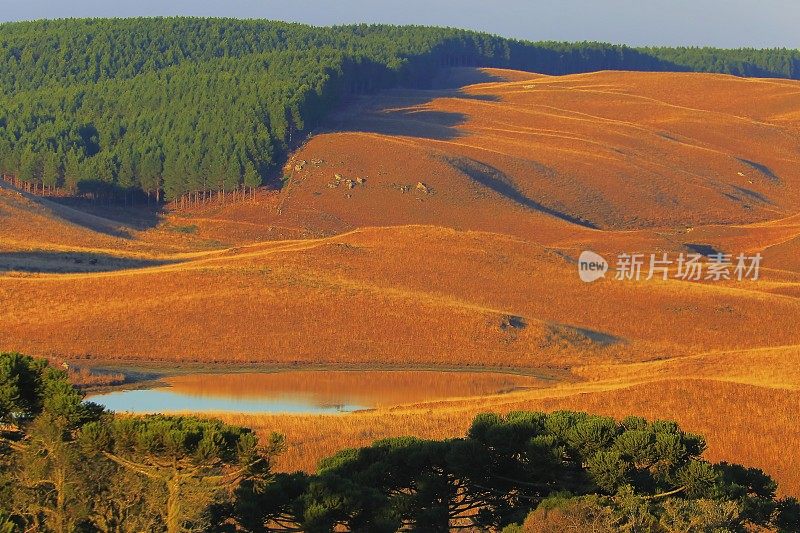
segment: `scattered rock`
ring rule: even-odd
[[[328,185],[329,188],[337,188],[340,184],[343,178],[341,174],[336,173],[335,175],[334,173],[334,177],[333,181],[329,182]]]
[[[513,315],[503,315],[501,318],[500,329],[504,331],[511,330],[520,330],[525,328],[527,324],[524,318],[519,316]]]
[[[519,332],[527,327],[527,323],[523,317],[514,315],[502,315],[500,318],[499,330],[504,333],[504,342],[510,343],[515,342],[518,338]]]
[[[346,179],[340,173],[336,173],[333,180],[328,185],[329,188],[335,188],[343,183],[348,190],[352,190],[358,185],[363,186],[366,181],[364,178]]]
[[[415,189],[420,192],[427,195],[431,193],[432,189],[422,182],[417,182]]]

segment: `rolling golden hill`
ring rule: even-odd
[[[307,467],[333,449],[407,431],[430,436],[461,433],[474,412],[487,409],[556,408],[590,409],[618,416],[634,413],[673,418],[710,438],[712,457],[754,464],[774,473],[787,493],[800,495],[800,478],[794,469],[798,437],[792,406],[800,392],[796,364],[800,352],[800,82],[742,79],[722,75],[608,72],[557,77],[507,71],[455,69],[433,90],[399,90],[357,98],[291,156],[284,188],[243,203],[160,213],[157,219],[131,222],[96,209],[86,210],[0,188],[0,349],[86,361],[117,360],[397,367],[550,368],[570,376],[551,387],[468,401],[453,400],[339,416],[241,416],[248,425],[285,431],[291,446],[284,467]],[[623,252],[680,254],[699,249],[764,255],[758,281],[691,282],[674,279],[580,282],[575,260],[587,248],[610,258]]]

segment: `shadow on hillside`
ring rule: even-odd
[[[389,90],[376,95],[363,96],[349,102],[342,111],[333,115],[329,121],[329,131],[346,133],[350,132],[375,133],[384,135],[413,137],[437,140],[452,140],[464,135],[457,127],[467,122],[467,115],[463,113],[432,110],[427,107],[434,99],[442,97],[460,97],[459,91],[407,90]]]
[[[561,323],[546,323],[545,335],[540,342],[540,346],[544,348],[569,345],[569,346],[586,348],[590,347],[597,348],[607,348],[611,346],[628,344],[626,340],[620,337],[604,332]]]
[[[528,197],[518,189],[512,179],[498,169],[491,166],[469,158],[461,157],[446,157],[445,162],[458,171],[477,183],[512,201],[525,208],[535,210],[570,223],[597,230],[598,226],[591,222],[548,207]]]
[[[104,254],[82,252],[32,251],[30,252],[0,252],[0,273],[9,272],[42,273],[80,273],[107,272],[148,267],[174,263],[174,261],[145,260],[125,258]]]
[[[142,231],[156,227],[162,220],[164,206],[153,201],[149,202],[146,197],[137,195],[121,200],[97,200],[80,196],[55,198],[53,203],[69,208],[60,214],[70,221],[92,230],[124,238],[130,238],[129,230]],[[77,216],[69,216],[69,210],[77,211]],[[87,214],[89,217],[80,217]]]
[[[338,125],[335,131],[344,132],[358,132],[375,133],[384,135],[414,137],[438,140],[452,140],[463,135],[457,128],[466,122],[466,114],[426,110],[418,106],[427,103],[420,99],[420,103],[398,108],[388,107],[384,109],[373,109]]]
[[[708,257],[715,256],[722,253],[720,250],[709,244],[695,243],[685,243],[684,245],[686,249],[693,253],[702,255]]]
[[[468,85],[507,81],[507,79],[500,76],[494,75],[480,68],[468,67],[456,67],[454,68],[442,69],[431,82],[431,88],[440,90],[445,89],[459,89]]]
[[[389,89],[371,95],[355,97],[338,113],[332,115],[328,122],[330,126],[329,131],[338,132],[362,132],[440,140],[452,140],[464,135],[459,126],[465,124],[468,118],[465,113],[433,110],[428,107],[434,100],[443,98],[470,101],[483,101],[487,102],[500,101],[497,96],[489,94],[469,94],[462,89],[465,85],[491,81],[502,81],[502,78],[490,75],[477,69],[450,69],[462,71],[457,74],[438,78],[433,84],[433,88],[417,89]]]
[[[126,191],[117,197],[111,195],[104,197],[88,198],[82,195],[86,191],[79,191],[77,196],[41,196],[28,193],[1,180],[0,187],[19,194],[28,201],[33,203],[62,220],[89,230],[115,237],[127,239],[131,238],[130,230],[141,231],[155,227],[160,223],[163,207],[154,202],[150,203],[144,195],[134,192]]]
[[[776,205],[773,201],[763,194],[748,188],[733,185],[733,189],[749,200],[764,204],[771,205]],[[725,195],[736,201],[741,201],[742,199],[735,196],[736,195]]]
[[[754,161],[742,158],[737,157],[736,160],[759,173],[768,180],[773,183],[781,183],[781,178],[772,171],[772,169],[765,165]]]

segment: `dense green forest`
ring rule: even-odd
[[[725,463],[713,464],[701,458],[706,445],[703,437],[682,431],[675,423],[630,417],[622,421],[577,412],[488,414],[477,415],[465,437],[439,441],[405,437],[378,441],[365,448],[344,450],[320,463],[317,473],[273,473],[270,462],[285,446],[281,436],[273,434],[261,442],[251,430],[208,419],[161,416],[118,416],[84,400],[82,393],[70,384],[66,373],[43,360],[6,352],[0,355],[0,532],[29,531],[47,532],[212,531],[305,531],[310,532],[355,531],[375,533],[397,531],[444,532],[466,527],[513,532],[526,516],[547,526],[535,531],[555,531],[556,523],[547,525],[549,511],[559,508],[595,531],[744,531],[759,526],[775,531],[799,531],[800,505],[794,498],[777,499],[775,482],[760,470]]]
[[[318,27],[278,22],[223,19],[162,18],[158,19],[99,19],[44,21],[0,24],[0,172],[14,177],[34,191],[62,188],[75,193],[118,198],[145,194],[158,200],[258,186],[275,173],[289,150],[345,97],[393,86],[426,87],[440,68],[451,66],[495,66],[558,74],[609,69],[718,72],[744,76],[800,78],[800,52],[793,50],[728,50],[697,48],[635,48],[598,43],[526,42],[458,29],[409,26],[366,25]]]

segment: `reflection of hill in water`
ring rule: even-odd
[[[479,396],[497,394],[520,388],[539,387],[545,382],[534,377],[517,375],[476,372],[398,371],[289,371],[272,373],[192,374],[169,377],[165,380],[170,386],[171,392],[203,397],[219,397],[244,400],[272,398],[303,398],[316,404],[332,406],[346,404],[385,406],[468,396]]]

